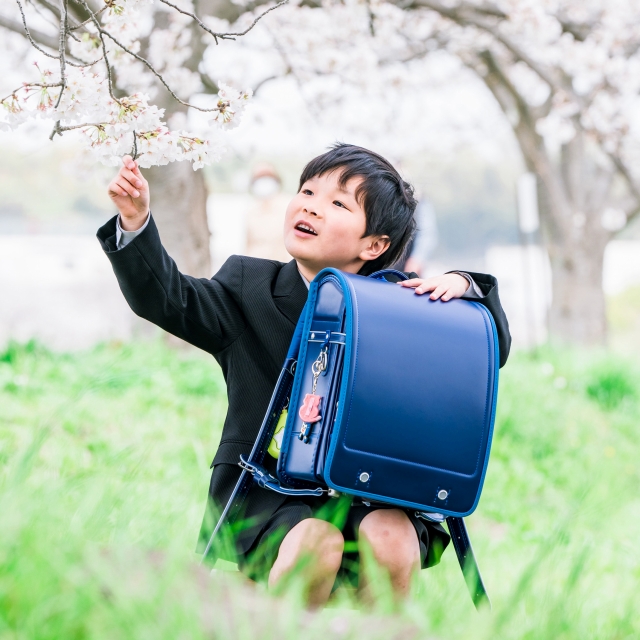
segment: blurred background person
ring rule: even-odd
[[[282,193],[282,180],[275,168],[271,164],[264,163],[256,166],[253,171],[249,189],[253,197],[246,218],[246,255],[254,257],[277,260],[283,262],[289,262],[291,258],[284,246],[282,232],[286,208],[291,198],[289,194]]]
[[[420,198],[415,214],[418,230],[409,250],[406,258],[401,266],[403,271],[414,272],[422,277],[426,277],[430,275],[427,264],[438,244],[438,237],[437,220],[434,206],[427,196]]]

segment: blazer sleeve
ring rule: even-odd
[[[476,295],[462,296],[462,299],[467,299],[481,304],[485,306],[491,314],[495,322],[497,331],[500,356],[500,367],[503,367],[507,360],[510,350],[511,342],[511,338],[508,321],[499,299],[498,284],[497,279],[493,276],[486,274],[470,272],[464,271],[476,282],[484,297],[477,297]]]
[[[242,309],[242,284],[243,268],[241,256],[233,256],[228,259],[217,274],[211,279],[190,277],[181,273],[162,245],[157,227],[152,216],[144,230],[122,249],[116,249],[116,216],[98,230],[97,237],[111,264],[122,292],[132,310],[137,314],[176,336],[214,355],[230,345],[244,330],[246,323]]]

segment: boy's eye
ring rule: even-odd
[[[313,195],[313,192],[311,190],[307,189],[303,189],[302,192],[305,195]]]
[[[341,207],[346,208],[346,206],[342,203],[341,202],[336,200],[332,203],[334,204]]]

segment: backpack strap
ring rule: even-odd
[[[447,517],[446,520],[457,557],[473,602],[477,610],[486,603],[491,609],[491,604],[482,579],[463,518],[455,517]]]
[[[408,280],[410,278],[405,273],[395,269],[387,269],[383,270],[380,270],[373,273],[366,277],[381,280],[386,280],[386,275],[391,275],[395,277],[400,281]]]
[[[240,513],[244,502],[254,482],[254,469],[261,469],[270,442],[273,437],[280,415],[288,403],[292,387],[298,355],[300,348],[306,312],[306,303],[295,329],[284,365],[279,377],[257,437],[248,459],[243,459],[241,466],[243,470],[211,535],[202,557],[200,564],[208,561],[214,564],[217,558],[213,544],[220,531],[225,524],[232,524]]]
[[[239,465],[253,476],[253,481],[262,488],[268,489],[280,494],[290,496],[312,496],[319,497],[330,491],[319,487],[312,489],[296,489],[283,486],[278,479],[273,476],[263,467],[256,463],[250,463],[241,453]]]

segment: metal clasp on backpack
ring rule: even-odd
[[[312,365],[312,369],[313,379],[311,395],[315,394],[319,377],[327,369],[328,357],[328,343],[321,350],[317,358]],[[305,444],[309,443],[311,432],[311,424],[309,423],[303,422],[298,438]]]

